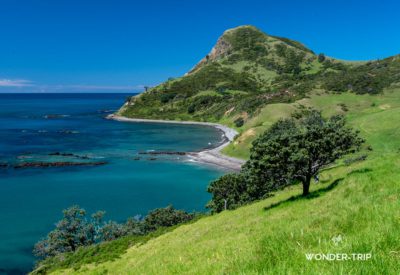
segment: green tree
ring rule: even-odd
[[[124,227],[123,229],[127,236],[128,235],[142,235],[146,234],[145,230],[144,225],[141,219],[141,216],[137,215],[138,216],[128,218],[126,222],[123,226]]]
[[[244,118],[242,117],[237,118],[234,122],[236,127],[242,127],[244,124]]]
[[[207,208],[212,209],[212,212],[218,212],[229,209],[233,209],[247,201],[248,201],[247,189],[246,184],[241,174],[227,174],[210,183],[207,191],[212,194],[212,200],[208,203]]]
[[[92,216],[92,220],[88,220],[86,217],[86,211],[78,206],[73,206],[63,211],[63,218],[56,224],[56,228],[47,235],[47,238],[37,243],[34,248],[34,254],[39,257],[43,258],[56,255],[65,252],[74,252],[78,247],[94,244],[97,239],[101,221],[105,212],[97,212]]]
[[[248,170],[243,169],[240,173],[232,174],[227,174],[210,183],[207,191],[212,194],[212,198],[206,207],[210,209],[213,212],[220,212],[224,210],[233,209],[250,202],[265,198],[269,195],[269,186],[263,181],[256,179],[254,174]]]
[[[324,62],[326,58],[324,54],[322,53],[321,52],[318,56],[318,60],[320,63]]]
[[[292,119],[280,120],[275,124],[255,141],[251,150],[250,160],[245,164],[244,168],[252,177],[249,179],[255,184],[265,184],[267,190],[273,191],[299,181],[303,184],[303,196],[309,195],[309,189],[312,178],[317,176],[321,169],[334,162],[344,155],[357,151],[360,147],[364,140],[358,136],[358,132],[346,126],[345,120],[343,116],[333,116],[329,119],[324,119],[320,112],[313,111],[305,117],[299,120]]]
[[[119,238],[123,236],[127,235],[127,233],[124,225],[117,223],[114,221],[108,221],[100,228],[99,233],[101,237],[101,241],[111,241]]]

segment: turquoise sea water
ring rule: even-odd
[[[106,218],[122,222],[128,217],[138,214],[145,215],[149,210],[171,204],[178,208],[190,211],[202,211],[210,197],[206,190],[208,183],[225,172],[190,162],[183,157],[173,156],[156,156],[155,161],[150,155],[137,155],[142,151],[194,151],[217,145],[222,141],[221,133],[214,128],[202,126],[136,123],[124,123],[103,119],[107,114],[115,110],[125,101],[125,94],[0,94],[0,164],[9,164],[8,168],[0,167],[0,273],[18,274],[28,272],[32,267],[34,259],[31,253],[33,245],[48,232],[61,217],[61,211],[71,205],[78,204],[90,213],[99,210],[106,210]],[[35,161],[106,161],[105,165],[89,167],[63,167],[14,169],[15,165]],[[50,156],[57,152],[74,156]],[[75,156],[85,157],[81,160]]]

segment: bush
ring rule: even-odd
[[[160,98],[161,103],[166,103],[174,99],[176,95],[176,93],[165,93],[161,95]]]
[[[194,218],[194,214],[185,212],[185,211],[175,209],[171,206],[169,206],[165,208],[160,208],[153,210],[145,217],[144,222],[144,226],[147,231],[153,231],[161,227],[167,227],[190,221]]]
[[[243,126],[244,124],[244,119],[241,117],[237,118],[234,122],[235,126],[238,127],[238,128]]]
[[[188,109],[188,113],[191,114],[193,114],[195,111],[195,106],[196,105],[192,104],[190,105],[189,105]]]
[[[318,60],[321,64],[322,63],[324,62],[326,58],[324,54],[322,53],[321,52],[318,56]]]

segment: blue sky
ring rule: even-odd
[[[212,0],[120,1],[33,0],[29,1],[0,0],[0,92],[91,92],[95,91],[126,92],[142,89],[143,85],[155,85],[171,77],[176,77],[185,73],[209,51],[224,30],[240,25],[251,24],[270,34],[286,37],[300,41],[316,52],[341,59],[362,60],[382,58],[400,53],[400,24],[398,20],[400,1],[389,0],[371,1],[340,0],[330,1],[294,1]]]

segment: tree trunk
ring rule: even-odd
[[[224,210],[227,210],[227,199],[224,199]]]
[[[309,190],[311,179],[311,177],[307,177],[303,183],[303,194],[301,195],[306,196],[309,194]]]

